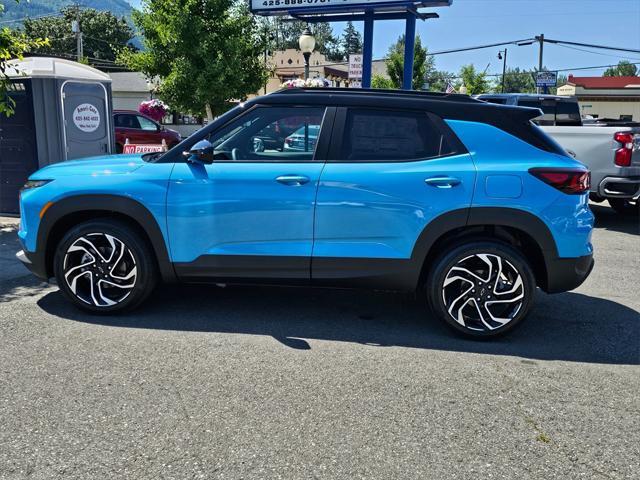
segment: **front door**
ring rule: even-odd
[[[324,164],[318,157],[316,146],[328,133],[323,126],[325,107],[301,107],[257,106],[206,138],[214,146],[213,163],[207,165],[187,162],[175,164],[168,192],[168,224],[171,256],[179,276],[184,279],[262,279],[275,278],[307,281],[310,276],[310,262],[313,239],[313,218],[318,181]]]
[[[312,263],[312,277],[315,283],[343,283],[349,286],[361,284],[393,288],[411,288],[422,265],[415,265],[412,256],[416,242],[429,223],[441,214],[458,210],[466,220],[464,210],[470,206],[475,183],[475,170],[472,159],[441,118],[424,111],[410,111],[361,108],[340,108],[336,115],[331,150],[320,180],[317,198],[314,247]]]
[[[64,131],[66,143],[66,159],[72,159],[109,153],[111,142],[110,113],[108,109],[106,88],[100,83],[90,83],[67,81],[62,85]]]

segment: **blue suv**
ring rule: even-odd
[[[77,306],[100,315],[136,308],[159,282],[266,283],[423,291],[433,312],[457,331],[480,338],[505,333],[520,323],[531,307],[537,286],[549,293],[567,291],[580,285],[592,269],[592,214],[588,206],[589,172],[531,122],[539,110],[484,103],[466,96],[377,90],[291,89],[253,99],[228,112],[166,153],[109,156],[49,165],[32,175],[21,193],[20,259],[41,279],[55,278],[64,295]],[[287,148],[286,140],[295,137],[296,148]]]

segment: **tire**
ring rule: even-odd
[[[124,312],[135,308],[145,300],[156,285],[158,277],[156,262],[148,244],[138,235],[136,231],[124,223],[110,219],[100,219],[81,223],[67,232],[57,246],[54,258],[54,273],[61,291],[78,308],[96,314],[110,314]]]
[[[441,254],[434,263],[429,273],[426,286],[427,299],[432,312],[457,332],[469,337],[478,338],[488,338],[502,335],[512,330],[521,323],[531,308],[535,294],[536,284],[532,270],[525,258],[516,249],[504,243],[488,240],[477,240],[454,245]]]
[[[614,198],[609,198],[608,201],[611,207],[618,213],[631,216],[631,215],[640,216],[640,199],[636,199]]]

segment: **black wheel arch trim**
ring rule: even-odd
[[[432,248],[443,236],[452,231],[460,228],[486,225],[494,227],[510,227],[524,232],[535,241],[541,252],[544,260],[546,276],[537,280],[544,291],[564,291],[564,282],[556,285],[552,273],[557,271],[556,265],[559,260],[556,243],[551,232],[546,224],[538,217],[524,210],[506,207],[471,207],[447,212],[437,217],[426,225],[416,243],[411,257],[414,268],[412,281],[416,286],[419,281],[422,268]]]
[[[51,233],[58,221],[69,215],[86,211],[101,211],[123,215],[130,218],[138,224],[149,238],[158,263],[158,268],[164,282],[176,282],[176,275],[173,265],[170,260],[166,243],[160,227],[152,213],[141,203],[134,199],[125,196],[105,194],[71,195],[55,202],[46,212],[40,222],[37,237],[36,252],[28,256],[35,257],[41,265],[40,271],[49,278],[52,273],[49,269],[52,259],[47,258],[48,244]]]

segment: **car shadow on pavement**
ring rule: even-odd
[[[607,203],[599,204],[590,203],[590,207],[595,216],[595,228],[600,230],[600,228],[612,231],[630,234],[640,235],[640,218],[629,215],[627,216],[619,213],[609,207]]]
[[[378,347],[403,347],[517,356],[531,359],[640,365],[640,313],[617,303],[576,293],[549,295],[539,293],[536,305],[523,325],[506,337],[490,341],[473,341],[458,336],[426,310],[423,299],[394,293],[322,289],[230,286],[183,286],[161,286],[140,309],[126,315],[114,316],[96,316],[83,313],[75,308],[56,291],[47,294],[38,301],[39,306],[50,314],[76,321],[116,327],[245,334],[271,336],[286,346],[298,350],[312,349],[308,340],[324,340],[349,342]]]

